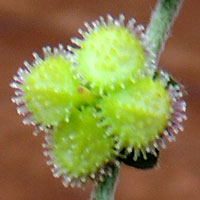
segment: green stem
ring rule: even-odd
[[[158,2],[156,6],[154,11],[152,13],[151,20],[147,28],[146,33],[146,38],[147,38],[146,42],[150,49],[149,49],[156,57],[157,62],[162,51],[163,50],[165,43],[169,35],[170,30],[176,17],[178,14],[183,2],[183,0],[158,0]],[[95,187],[93,192],[91,196],[91,200],[95,199],[96,200],[114,200],[114,193],[115,191],[118,174],[118,168],[113,166],[112,169],[112,176],[106,176],[104,181],[103,182],[99,182]]]
[[[173,24],[176,18],[183,3],[183,0],[159,0],[156,6],[154,11],[152,13],[151,19],[146,31],[146,36],[147,40],[146,42],[150,49],[149,50],[156,56],[157,60],[157,62],[161,53],[164,48],[165,43],[169,35],[171,27]]]
[[[111,169],[112,170],[111,173],[112,176],[106,176],[104,181],[102,182],[100,182],[96,185],[95,186],[94,190],[91,196],[91,200],[114,200],[114,195],[117,183],[119,168],[112,166]]]

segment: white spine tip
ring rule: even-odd
[[[108,22],[107,20],[108,25],[112,25],[114,21],[113,17],[109,14],[108,13],[107,18]]]
[[[134,25],[136,21],[133,17],[132,19],[129,20],[126,26],[129,30],[129,31],[133,31]]]
[[[87,29],[89,33],[92,32],[93,29],[92,28],[89,24],[88,22],[84,22],[84,24]]]
[[[119,17],[119,21],[121,26],[125,26],[124,25],[125,16],[122,14],[120,14]]]
[[[93,179],[95,179],[95,174],[93,173],[89,176]]]
[[[101,16],[99,17],[101,25],[103,25],[105,28],[107,25],[104,18],[104,17]]]
[[[64,50],[64,48],[63,44],[59,43],[59,45],[58,46],[60,50]]]

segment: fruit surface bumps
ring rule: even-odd
[[[81,41],[80,46],[82,48],[75,50],[75,57],[77,65],[77,69],[85,80],[94,88],[98,90],[110,91],[123,85],[130,81],[135,81],[138,77],[140,78],[142,73],[144,72],[145,54],[140,41],[135,34],[131,33],[124,27],[116,27],[111,25],[107,27],[101,26],[96,30],[92,31],[90,34],[85,37],[85,40]]]
[[[33,115],[35,121],[43,124],[44,125],[57,125],[60,120],[64,120],[68,118],[70,108],[79,101],[79,97],[78,90],[79,85],[78,81],[74,80],[72,72],[70,70],[70,63],[65,57],[61,56],[51,56],[46,59],[35,66],[29,75],[27,75],[23,87],[25,94],[24,96],[27,108]]]
[[[97,172],[101,168],[109,161],[113,160],[114,146],[114,139],[105,135],[105,129],[97,126],[98,121],[93,115],[93,111],[90,107],[81,111],[74,111],[71,116],[69,123],[62,123],[57,127],[55,129],[52,134],[53,138],[52,153],[55,158],[55,163],[62,169],[62,173],[66,173],[73,177],[80,177],[90,175]]]
[[[101,101],[100,106],[101,110],[101,115],[104,119],[103,125],[110,125],[112,129],[111,134],[118,136],[118,143],[121,149],[124,148],[132,147],[136,149],[141,149],[146,146],[153,143],[154,140],[160,137],[160,135],[166,127],[169,119],[171,115],[171,110],[170,99],[166,90],[162,82],[158,80],[153,80],[149,78],[144,78],[146,79],[141,80],[136,83],[131,85],[126,90],[122,90],[118,92],[110,94]]]

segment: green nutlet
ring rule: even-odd
[[[129,86],[126,90],[122,90],[115,93],[111,93],[107,96],[103,98],[99,105],[101,109],[101,116],[104,120],[101,124],[106,126],[110,125],[110,134],[118,137],[118,142],[117,147],[121,149],[125,148],[130,149],[134,147],[135,151],[143,149],[149,145],[153,145],[154,140],[158,139],[166,127],[171,116],[171,108],[170,98],[163,84],[160,80],[153,80],[150,78],[145,78],[136,83]]]
[[[23,77],[23,84],[19,87],[24,93],[23,99],[26,105],[28,111],[32,113],[32,117],[36,123],[40,123],[45,126],[55,126],[61,121],[68,121],[69,119],[70,111],[74,106],[78,106],[82,103],[88,103],[92,102],[93,96],[88,89],[80,85],[80,83],[78,80],[74,79],[74,75],[71,70],[71,64],[68,58],[68,54],[62,49],[54,48],[54,54],[48,48],[44,48],[43,51],[46,56],[43,60],[36,56],[35,62],[28,73]]]
[[[105,136],[105,129],[97,126],[98,120],[94,116],[94,109],[90,108],[84,108],[81,110],[74,110],[71,115],[69,123],[64,122],[59,124],[52,132],[51,139],[47,141],[52,141],[47,145],[51,147],[49,154],[54,158],[53,163],[57,166],[59,166],[61,174],[65,175],[67,174],[71,179],[82,178],[86,178],[90,177],[95,178],[96,173],[105,166],[106,163],[111,162],[114,158],[115,153],[114,148],[114,141],[113,137]]]
[[[88,34],[83,33],[84,39],[77,41],[77,39],[72,39],[72,43],[73,42],[80,46],[80,48],[71,50],[75,52],[74,61],[76,68],[77,72],[80,76],[95,91],[101,94],[105,92],[108,92],[117,88],[125,88],[129,82],[134,82],[139,79],[144,75],[148,68],[145,66],[146,54],[141,41],[138,35],[134,31],[133,27],[129,29],[122,24],[124,23],[117,20],[112,22],[111,21],[107,22],[109,23],[96,21],[93,29],[86,23],[88,30]]]

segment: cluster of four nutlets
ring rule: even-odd
[[[57,48],[43,47],[44,58],[40,58],[37,53],[33,53],[34,59],[33,63],[24,62],[25,67],[19,69],[11,86],[15,88],[16,96],[11,99],[18,105],[17,109],[18,113],[24,115],[23,123],[35,125],[34,135],[42,129],[45,133],[44,153],[48,158],[47,163],[52,166],[52,171],[55,177],[62,177],[64,185],[80,186],[90,179],[97,181],[102,180],[105,175],[110,174],[110,163],[119,166],[120,162],[135,166],[142,162],[145,166],[145,161],[156,160],[160,147],[165,147],[166,140],[173,141],[179,130],[183,130],[182,122],[186,117],[185,113],[186,105],[182,98],[182,88],[166,73],[162,71],[157,71],[154,60],[155,56],[149,51],[149,47],[145,43],[146,39],[143,26],[134,24],[136,20],[132,19],[125,23],[124,15],[120,15],[118,19],[114,19],[109,14],[106,19],[102,17],[91,24],[85,23],[86,31],[79,30],[81,38],[72,38],[73,47],[67,46],[68,51],[61,45]],[[148,165],[153,166],[154,162]]]

